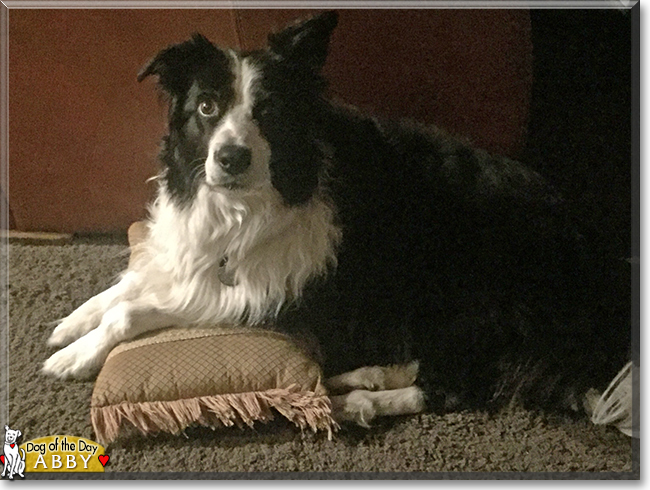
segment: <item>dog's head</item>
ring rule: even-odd
[[[180,202],[190,202],[200,186],[205,185],[219,193],[244,193],[272,185],[287,205],[298,205],[309,201],[319,183],[323,157],[318,141],[319,114],[323,109],[322,92],[326,86],[319,72],[326,60],[330,36],[337,23],[337,13],[328,12],[270,35],[267,49],[246,53],[220,49],[198,33],[190,40],[163,50],[144,67],[137,78],[141,80],[155,74],[161,87],[169,96],[169,134],[164,138],[161,155],[168,192]]]
[[[10,426],[5,425],[5,443],[10,444],[15,443],[17,440],[21,435],[21,431],[19,430],[12,430],[8,427]]]

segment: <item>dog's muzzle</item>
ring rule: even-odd
[[[232,176],[240,175],[249,168],[251,164],[252,154],[250,149],[244,146],[238,145],[226,145],[217,151],[216,158],[222,169],[228,174]]]

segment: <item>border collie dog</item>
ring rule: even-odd
[[[376,366],[403,364],[419,370],[417,385],[410,388],[417,409],[424,399],[431,410],[495,409],[514,400],[530,408],[579,410],[589,389],[603,390],[631,355],[630,274],[628,262],[592,255],[565,208],[567,202],[538,173],[517,162],[476,149],[434,127],[378,119],[327,101],[321,72],[338,15],[330,11],[270,35],[267,49],[247,52],[220,49],[200,35],[161,51],[140,71],[139,81],[154,75],[169,99],[169,131],[162,142],[158,195],[151,206],[145,250],[114,286],[94,297],[60,322],[48,343],[62,348],[45,362],[44,372],[61,378],[94,376],[113,347],[144,332],[171,326],[258,325],[317,340],[325,373],[347,386],[362,404],[386,387]]]

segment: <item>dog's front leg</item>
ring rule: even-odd
[[[103,316],[99,326],[63,349],[54,354],[44,363],[43,372],[60,378],[70,378],[87,379],[92,377],[99,371],[110,351],[118,344],[123,341],[128,340],[142,333],[174,325],[183,326],[178,318],[136,301],[122,301],[108,310]]]
[[[127,300],[136,293],[138,280],[137,273],[130,271],[118,283],[88,300],[66,317],[60,321],[48,340],[48,346],[62,347],[80,338],[98,326],[106,312],[121,301]]]
[[[9,472],[8,476],[10,480],[13,479],[15,473],[16,467],[16,462],[18,458],[19,457],[12,457],[11,462],[10,460]]]

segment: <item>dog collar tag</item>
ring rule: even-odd
[[[221,283],[228,287],[232,287],[237,284],[235,280],[235,270],[227,267],[228,261],[228,257],[224,256],[220,261],[218,270],[217,275]]]
[[[11,443],[13,444],[10,444],[10,447],[13,449],[15,445],[15,443]]]

